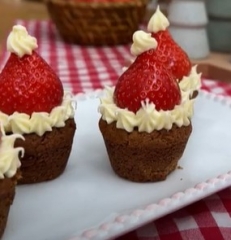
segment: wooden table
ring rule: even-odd
[[[15,19],[24,19],[28,20],[33,19],[49,19],[49,16],[43,3],[39,1],[29,0],[0,0],[0,46],[5,43],[6,37],[11,28],[14,23]],[[200,64],[199,67],[205,76],[225,81],[231,81],[231,55],[227,54],[215,53],[211,53],[207,59],[196,61],[192,61]]]
[[[0,0],[0,45],[4,44],[5,39],[9,31],[14,23],[15,19],[24,19],[28,20],[33,19],[48,19],[49,17],[45,6],[40,1],[24,0]]]

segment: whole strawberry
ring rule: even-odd
[[[30,115],[34,112],[45,112],[49,113],[55,107],[61,104],[63,96],[63,89],[61,81],[55,73],[47,63],[34,51],[33,51],[31,55],[25,55],[20,57],[14,53],[11,54],[5,66],[0,75],[0,111],[1,111],[9,115],[13,114],[14,112],[25,113]]]
[[[186,52],[175,42],[170,34],[167,29],[169,25],[169,21],[160,10],[158,6],[156,11],[151,18],[148,24],[147,28],[149,32],[150,32],[157,42],[157,48],[155,49],[158,60],[164,64],[168,70],[170,70],[175,78],[181,81],[184,76],[188,76],[191,70],[191,62]]]
[[[172,75],[168,71],[162,63],[158,62],[158,60],[153,58],[153,55],[148,51],[138,56],[133,64],[123,73],[119,79],[115,88],[114,96],[114,100],[117,106],[121,108],[125,108],[135,113],[141,108],[141,103],[147,99],[152,103],[154,103],[157,110],[172,110],[176,105],[180,104],[181,100],[181,95],[179,87],[177,82]]]
[[[156,40],[158,44],[156,50],[156,55],[158,59],[158,61],[162,62],[166,67],[167,69],[171,71],[174,76],[177,80],[182,80],[183,76],[188,76],[191,70],[192,66],[190,60],[188,56],[183,50],[172,38],[169,32],[167,30],[165,31],[160,31],[156,33],[152,33],[152,35]]]

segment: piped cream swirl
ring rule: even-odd
[[[126,109],[122,109],[116,106],[113,99],[114,88],[106,88],[105,91],[106,93],[104,97],[100,99],[99,111],[102,115],[102,119],[106,121],[109,124],[116,121],[116,126],[117,128],[126,130],[128,132],[132,132],[137,127],[139,132],[145,132],[150,133],[155,130],[159,130],[164,129],[170,130],[175,123],[179,127],[188,126],[193,115],[193,111],[194,99],[189,99],[190,95],[190,91],[182,92],[182,100],[180,105],[176,105],[173,110],[165,111],[161,110],[157,111],[154,104],[149,102],[147,98],[142,104],[142,106],[136,114]]]
[[[74,118],[74,110],[72,97],[67,94],[65,94],[61,105],[54,108],[50,113],[40,112],[35,112],[30,116],[26,114],[22,113],[15,112],[14,114],[10,115],[0,112],[0,123],[1,121],[6,132],[9,132],[23,134],[35,133],[41,137],[46,131],[52,131],[52,127],[61,127],[65,126],[65,121],[70,118]]]
[[[18,139],[19,138],[24,140],[23,136],[19,134],[17,134],[5,135],[4,129],[2,127],[1,131],[2,133],[0,147],[0,179],[2,179],[6,177],[9,178],[13,177],[16,173],[18,168],[22,165],[20,161],[19,156],[23,157],[24,153],[24,149],[21,147],[14,148],[14,144],[17,138]]]
[[[179,83],[180,89],[185,92],[188,91],[190,92],[190,95],[192,95],[194,91],[198,91],[201,87],[201,73],[198,73],[197,70],[197,65],[193,66],[189,75],[190,76],[184,76],[182,80]]]
[[[151,35],[151,33],[147,33],[141,30],[137,30],[133,35],[133,43],[130,50],[132,55],[137,56],[144,52],[149,50],[151,49],[155,49],[157,46],[157,41]]]
[[[31,55],[33,50],[37,48],[38,47],[36,38],[29,35],[25,27],[20,25],[15,25],[12,30],[7,39],[7,50],[12,53],[14,53],[20,57],[20,58],[27,54],[27,55]]]
[[[164,14],[163,14],[158,6],[155,13],[153,14],[148,23],[147,30],[150,32],[157,33],[157,32],[166,30],[168,28],[170,24],[168,20]]]

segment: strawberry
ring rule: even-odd
[[[34,112],[45,112],[50,113],[53,108],[61,104],[63,95],[63,89],[61,81],[55,73],[47,63],[35,52],[30,55],[25,55],[21,58],[12,52],[5,66],[0,75],[0,111],[1,111],[9,115],[13,114],[14,112],[25,113],[30,115]]]
[[[138,56],[132,65],[122,74],[117,83],[115,88],[114,95],[114,100],[117,106],[121,108],[126,108],[131,111],[135,113],[141,108],[141,102],[147,99],[151,102],[154,103],[157,110],[172,110],[176,105],[180,104],[181,99],[181,95],[179,87],[177,82],[171,74],[165,67],[163,64],[158,61],[158,59],[153,57],[154,55],[152,50],[148,50],[150,51],[145,52]]]
[[[166,68],[171,71],[176,80],[182,80],[183,76],[188,76],[191,70],[191,64],[190,60],[188,56],[183,50],[172,38],[170,34],[167,30],[163,31],[160,31],[156,33],[152,33],[152,35],[156,40],[158,44],[156,49],[155,51],[159,61],[165,64]]]

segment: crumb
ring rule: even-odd
[[[183,169],[183,167],[179,166],[178,165],[177,169]]]

